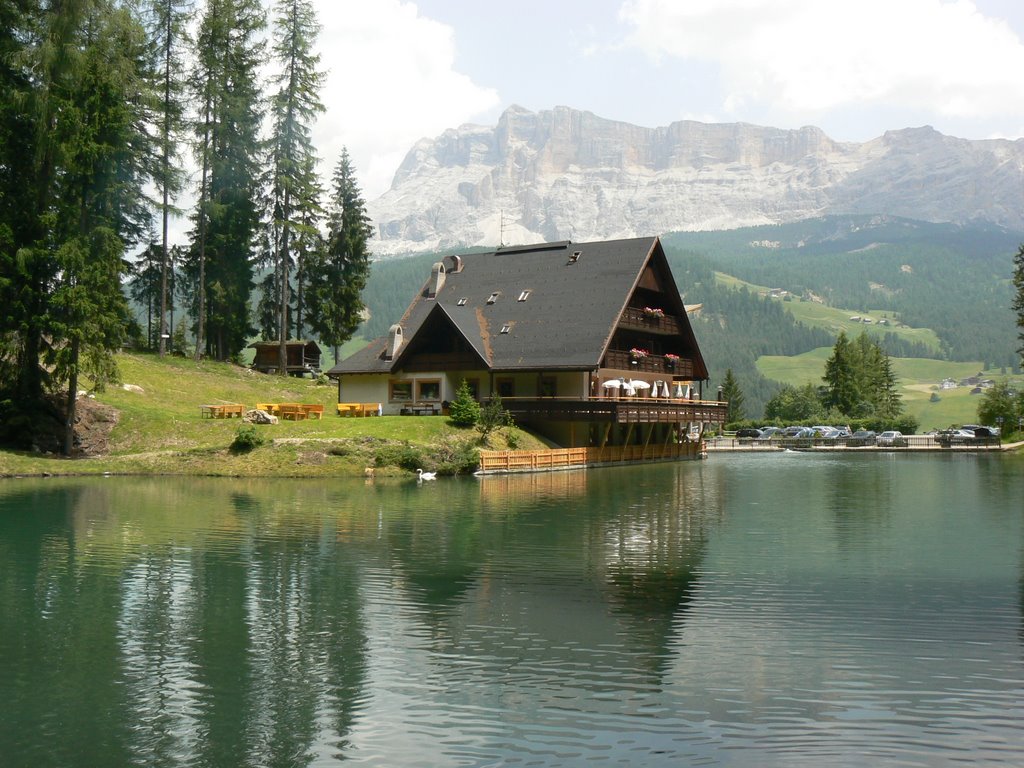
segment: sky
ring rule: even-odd
[[[971,139],[1024,137],[1024,1],[1016,0],[508,0],[314,0],[322,26],[318,48],[328,77],[322,96],[326,107],[313,132],[327,177],[345,146],[352,158],[366,200],[373,200],[389,188],[395,171],[414,143],[467,123],[492,125],[511,104],[537,111],[566,106],[645,127],[664,126],[679,120],[750,123],[780,128],[819,127],[834,140],[863,142],[889,130],[929,125],[946,134]]]

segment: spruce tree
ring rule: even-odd
[[[728,408],[726,420],[727,423],[733,423],[741,421],[745,418],[745,412],[743,407],[744,399],[742,392],[731,368],[726,371],[722,387],[722,397],[728,404]]]
[[[834,408],[846,415],[853,415],[861,398],[857,380],[858,374],[855,349],[844,332],[840,333],[833,348],[833,352],[826,362],[823,380],[826,386],[825,403],[826,408]]]
[[[186,18],[191,4],[180,0],[148,0],[150,13],[149,21],[152,63],[151,79],[158,95],[154,107],[154,119],[159,140],[159,164],[156,176],[156,184],[160,192],[161,234],[160,252],[161,256],[158,331],[160,356],[166,354],[168,337],[167,315],[169,307],[170,254],[168,240],[169,218],[176,210],[170,202],[181,191],[184,174],[179,161],[179,139],[184,129],[184,82],[180,74],[183,70],[183,50],[188,41],[186,31]]]
[[[51,343],[48,358],[56,382],[68,385],[64,452],[72,453],[78,382],[83,372],[98,386],[117,377],[112,353],[120,347],[129,321],[128,305],[120,285],[126,269],[125,248],[138,243],[147,232],[151,217],[143,189],[152,178],[151,149],[147,132],[146,45],[145,32],[125,8],[99,2],[86,5],[80,18],[74,66],[67,71],[72,89],[64,93],[58,123],[60,173],[54,176],[53,217],[50,221],[56,271],[46,326]]]
[[[277,88],[272,100],[273,130],[270,145],[272,241],[278,308],[279,371],[283,376],[287,370],[287,346],[290,324],[292,253],[304,233],[319,206],[319,187],[316,176],[316,153],[311,140],[312,123],[325,108],[318,96],[325,77],[319,69],[320,56],[312,51],[320,28],[310,0],[276,0],[273,56],[280,69],[273,81]]]
[[[197,61],[190,83],[199,114],[194,126],[198,164],[201,169],[193,232],[186,271],[194,286],[192,305],[196,319],[196,358],[205,353],[221,361],[240,353],[251,333],[248,304],[252,287],[252,255],[259,218],[257,202],[260,149],[258,133],[261,119],[258,77],[263,51],[264,13],[258,0],[208,0],[197,36]]]
[[[339,347],[352,336],[362,320],[363,307],[361,296],[370,268],[368,243],[372,230],[347,150],[343,149],[333,177],[333,187],[328,216],[329,233],[325,249],[315,255],[309,265],[309,286],[310,325],[326,345],[334,347],[336,359]]]

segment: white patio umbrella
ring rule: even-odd
[[[671,397],[678,399],[682,399],[686,397],[686,393],[684,391],[682,382],[676,382],[674,391]]]
[[[642,380],[630,380],[628,384],[632,390],[637,391],[650,389],[651,385],[647,382]]]
[[[610,389],[619,389],[622,385],[622,381],[618,379],[614,379],[603,382],[602,387]]]

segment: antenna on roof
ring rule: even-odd
[[[504,247],[504,222],[503,209],[499,209],[500,211],[499,236],[499,248]]]

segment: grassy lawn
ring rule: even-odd
[[[110,435],[109,452],[104,457],[72,460],[20,452],[0,451],[0,475],[113,473],[226,475],[233,476],[320,476],[363,473],[387,445],[400,446],[406,442],[422,454],[426,470],[478,438],[476,431],[456,429],[443,417],[400,417],[342,418],[336,415],[337,386],[319,386],[313,380],[264,375],[230,364],[126,353],[117,356],[123,383],[132,387],[112,386],[95,396],[97,401],[117,408],[120,418]],[[267,443],[249,453],[235,454],[228,449],[242,423],[239,419],[201,419],[200,406],[206,404],[241,403],[252,409],[257,402],[295,402],[324,404],[323,420],[287,421],[255,427]],[[544,448],[543,442],[516,428],[512,431],[521,448]],[[401,474],[406,471],[387,466],[378,472]]]
[[[976,421],[980,395],[971,395],[968,387],[959,387],[949,390],[938,390],[939,384],[945,378],[960,380],[981,372],[981,363],[946,362],[938,360],[914,358],[892,358],[893,368],[899,380],[901,394],[906,410],[920,421],[920,431]],[[794,357],[764,356],[757,361],[758,370],[767,378],[783,383],[800,386],[810,383],[817,385],[822,382],[825,362],[832,352],[832,348],[820,348]],[[984,372],[984,377],[998,380],[1006,379],[1024,387],[1024,375],[1004,376],[997,370]],[[934,391],[940,399],[933,403],[930,399]]]

